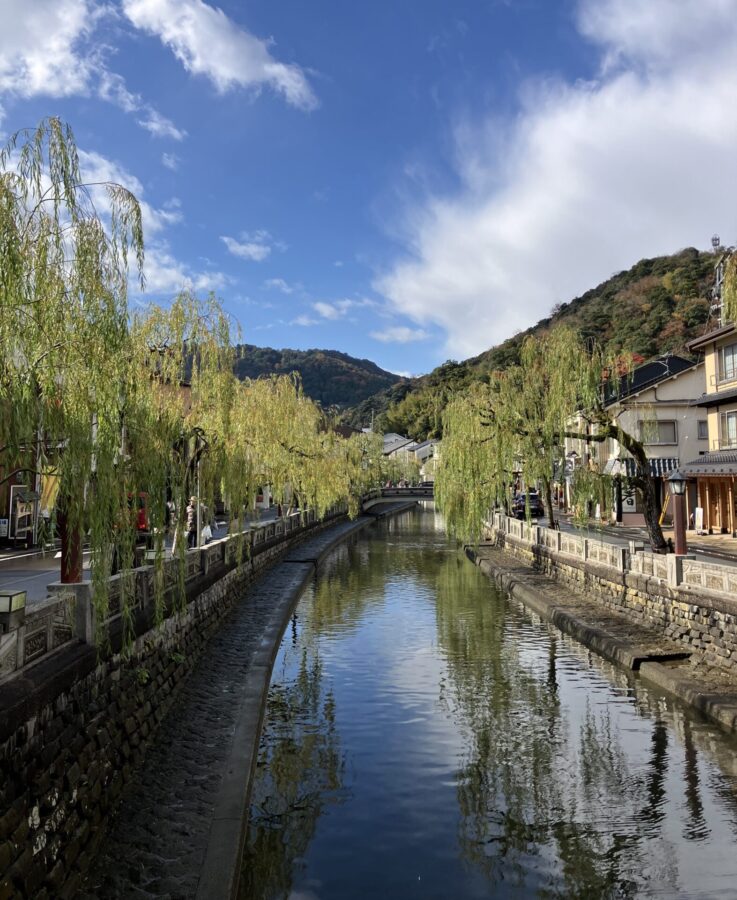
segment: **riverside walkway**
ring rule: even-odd
[[[249,586],[241,602],[237,603],[209,644],[163,722],[141,768],[133,776],[79,896],[87,900],[95,898],[147,898],[208,896],[197,892],[202,869],[220,866],[218,858],[207,858],[223,799],[229,799],[245,814],[247,799],[247,772],[233,772],[232,757],[235,752],[241,762],[257,748],[262,699],[258,682],[264,674],[257,658],[275,652],[280,636],[295,602],[323,556],[338,543],[373,520],[364,517],[334,526],[300,544]],[[244,719],[251,725],[250,747],[236,746]],[[231,834],[237,831],[234,818],[226,823]],[[269,675],[267,671],[263,691],[268,687]],[[227,879],[230,873],[218,873]]]

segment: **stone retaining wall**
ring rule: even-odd
[[[604,606],[659,629],[668,637],[701,654],[706,663],[728,669],[737,667],[737,595],[729,589],[733,578],[737,584],[737,569],[679,557],[672,554],[658,556],[633,548],[627,548],[591,538],[586,538],[522,522],[497,514],[487,526],[487,537],[496,544],[550,577],[600,601]]]
[[[67,646],[0,686],[0,900],[13,897],[54,898],[73,897],[103,837],[107,816],[136,766],[140,764],[159,722],[163,719],[179,688],[224,616],[254,576],[306,535],[282,535],[282,541],[261,541],[251,557],[238,566],[224,558],[220,564],[187,585],[188,603],[184,611],[168,617],[159,628],[138,629],[140,634],[127,656],[115,652],[100,661],[95,648],[80,642]]]

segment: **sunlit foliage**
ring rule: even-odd
[[[186,291],[164,307],[152,305],[130,313],[127,294],[131,258],[143,287],[144,247],[140,205],[132,194],[120,185],[84,186],[72,131],[57,119],[47,119],[35,130],[16,133],[0,153],[0,414],[0,479],[9,480],[25,474],[31,482],[42,472],[59,478],[57,517],[73,541],[87,540],[91,554],[96,618],[100,626],[108,615],[108,579],[111,572],[133,568],[138,496],[146,495],[148,526],[158,552],[155,562],[156,613],[163,616],[162,561],[166,529],[175,534],[174,554],[185,560],[184,521],[188,497],[197,492],[209,517],[218,501],[225,503],[238,533],[260,487],[269,484],[278,502],[314,507],[320,516],[341,499],[357,509],[355,493],[364,482],[361,453],[330,429],[321,412],[303,393],[298,379],[284,376],[241,383],[235,376],[232,325],[213,295],[203,300]],[[127,639],[132,635],[132,580],[121,578],[121,608]],[[182,573],[178,602],[184,598]]]
[[[583,342],[575,330],[560,326],[540,336],[528,336],[520,350],[520,364],[490,375],[489,383],[476,385],[450,403],[444,415],[443,455],[436,479],[436,497],[451,527],[460,538],[478,541],[490,509],[509,500],[511,487],[516,481],[527,488],[540,486],[549,521],[555,520],[550,488],[556,464],[561,465],[567,437],[595,445],[612,438],[634,457],[636,473],[629,481],[643,495],[646,521],[654,549],[663,549],[665,545],[659,523],[655,493],[644,444],[622,428],[613,412],[607,408],[604,383],[621,384],[632,370],[632,358],[622,353],[609,357],[594,341]],[[583,509],[592,492],[591,477],[574,480],[575,502]],[[600,481],[606,477],[597,471],[590,476]]]

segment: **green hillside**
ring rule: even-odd
[[[623,350],[649,358],[671,351],[684,354],[686,342],[704,332],[709,314],[709,293],[714,277],[714,253],[688,248],[673,255],[643,260],[569,302],[556,306],[549,317],[477,356],[462,362],[449,361],[426,375],[403,383],[367,399],[359,406],[346,412],[345,420],[352,424],[364,423],[372,408],[379,415],[378,427],[407,434],[418,439],[440,436],[440,417],[448,396],[472,381],[485,378],[490,371],[517,364],[522,343],[527,335],[540,332],[560,323],[572,324],[586,337],[594,337],[613,351]]]
[[[299,373],[305,393],[326,408],[333,406],[344,408],[358,405],[369,396],[391,388],[404,380],[395,374],[385,371],[369,360],[355,358],[338,351],[314,349],[303,351],[287,349],[278,350],[246,344],[236,346],[236,357],[235,372],[240,379],[257,378],[261,375]]]

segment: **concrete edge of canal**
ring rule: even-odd
[[[683,663],[690,654],[684,652],[683,646],[657,636],[657,647],[648,646],[654,634],[629,622],[626,630],[630,635],[635,628],[642,632],[642,644],[616,634],[607,625],[615,620],[611,613],[602,609],[603,624],[598,614],[592,614],[592,603],[578,597],[568,588],[563,589],[553,580],[539,574],[497,548],[484,547],[482,553],[470,546],[465,548],[466,556],[500,587],[542,618],[607,660],[624,668],[638,672],[643,680],[670,693],[732,734],[737,734],[737,683],[732,681],[731,689],[705,680]],[[559,602],[562,589],[566,595],[565,603]]]
[[[323,533],[318,549],[309,553],[309,543],[296,548],[275,565],[303,568],[302,576],[289,593],[284,595],[274,607],[272,616],[264,632],[244,685],[231,748],[214,808],[211,827],[196,894],[197,900],[236,897],[247,831],[250,797],[273,667],[288,622],[306,586],[325,557],[336,547],[380,518],[397,515],[414,507],[417,501],[386,503],[350,523]]]

